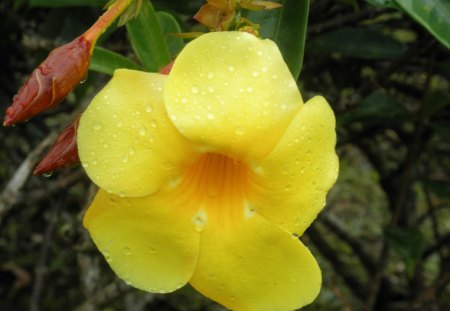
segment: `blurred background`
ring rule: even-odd
[[[448,49],[413,18],[387,1],[339,0],[311,0],[303,65],[298,84],[305,101],[317,94],[325,95],[337,115],[338,151],[340,158],[340,177],[329,195],[327,206],[313,225],[301,239],[312,249],[323,271],[324,285],[318,299],[304,310],[450,310],[450,54]],[[110,76],[93,67],[86,80],[58,107],[20,125],[0,129],[0,310],[45,310],[210,311],[225,310],[187,286],[169,295],[148,294],[132,288],[117,279],[93,244],[81,223],[86,208],[96,190],[78,165],[46,176],[36,176],[29,174],[58,135],[89,102]],[[83,33],[101,14],[105,0],[3,0],[0,4],[0,118],[14,95],[34,68],[56,47]],[[205,1],[154,0],[155,10],[167,12],[175,18],[183,32],[202,30],[191,18]],[[99,45],[139,63],[130,45],[125,27],[113,27],[99,40]],[[449,2],[432,0],[430,6],[441,4],[442,15],[429,17],[450,19]],[[449,42],[448,28],[440,34]]]

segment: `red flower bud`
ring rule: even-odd
[[[13,98],[13,103],[7,110],[3,125],[8,126],[18,122],[25,121],[34,116],[42,112],[59,104],[86,76],[91,55],[91,42],[82,35],[71,42],[64,45],[53,50],[45,60],[33,71],[27,81]]]
[[[69,166],[73,164],[79,163],[79,158],[78,154],[76,138],[76,134],[81,114],[74,120],[70,126],[63,130],[52,147],[44,158],[38,165],[34,171],[34,174],[38,175],[51,172],[57,169],[64,168]]]

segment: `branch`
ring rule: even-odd
[[[366,270],[371,274],[375,273],[376,265],[370,254],[366,252],[361,242],[357,239],[349,234],[342,226],[338,221],[328,214],[324,214],[319,218],[321,222],[340,238],[349,245],[357,256],[359,260]]]
[[[365,287],[360,281],[358,277],[348,270],[348,267],[337,254],[340,253],[331,247],[330,243],[323,239],[321,233],[313,226],[308,229],[307,234],[311,240],[318,249],[323,256],[328,260],[333,267],[333,270],[340,275],[347,286],[355,295],[362,300],[366,297]]]

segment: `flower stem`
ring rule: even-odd
[[[134,0],[118,0],[111,4],[108,8],[104,14],[100,16],[96,22],[82,35],[85,39],[91,42],[91,49],[93,49],[97,40],[114,21],[123,13]]]

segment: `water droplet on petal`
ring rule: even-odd
[[[208,113],[207,116],[207,118],[211,120],[215,118],[215,115],[212,113]]]
[[[207,219],[207,215],[205,211],[203,210],[201,210],[197,212],[193,219],[194,229],[197,232],[202,232],[205,228]]]
[[[191,90],[191,91],[193,94],[197,94],[199,91],[198,87],[194,86],[193,86]]]
[[[132,254],[132,252],[130,248],[128,247],[124,247],[123,251],[124,255],[129,256],[133,255]]]
[[[157,122],[154,120],[153,119],[150,123],[150,124],[152,128],[156,128],[157,126]]]
[[[253,77],[257,77],[259,75],[258,71],[253,71],[252,74]]]
[[[88,163],[84,162],[82,162],[82,166],[83,168],[87,168],[88,167]]]
[[[252,91],[253,93],[253,87],[249,86],[248,88],[247,86],[247,92],[251,93]]]
[[[111,255],[108,253],[104,253],[104,256],[107,262],[111,262],[112,260]]]
[[[102,124],[99,122],[95,122],[92,127],[94,130],[100,130],[102,128]]]
[[[147,132],[147,130],[145,126],[142,126],[139,130],[139,135],[141,136],[145,136]]]
[[[47,178],[48,178],[52,176],[53,175],[53,171],[51,172],[47,172],[42,175]]]
[[[208,73],[207,77],[209,78],[207,79],[211,79],[210,80],[214,78],[214,73],[210,72],[211,73]]]
[[[228,67],[228,71],[231,72],[235,71],[235,70],[234,66],[230,65]]]
[[[246,130],[242,127],[236,127],[235,130],[235,134],[240,136],[244,135],[245,131]]]
[[[147,113],[151,113],[153,109],[153,108],[150,104],[146,106],[145,110]]]
[[[181,101],[184,105],[185,104],[188,102],[188,99],[184,97],[182,99],[181,97]]]

